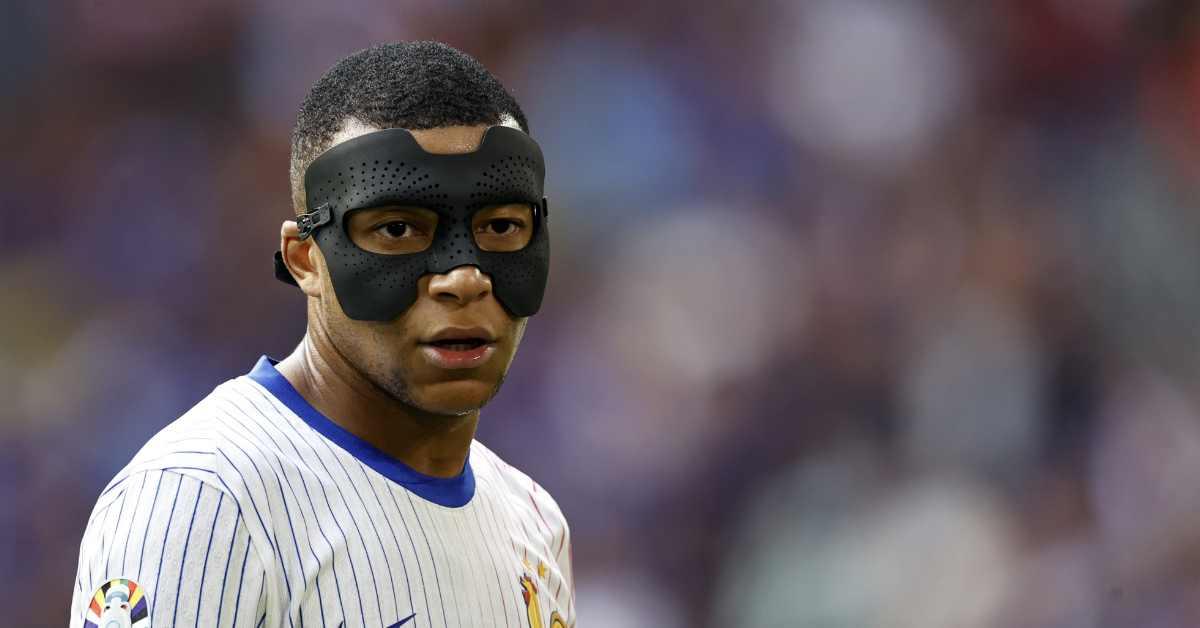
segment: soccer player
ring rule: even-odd
[[[283,222],[275,276],[297,286],[306,299],[308,330],[294,353],[279,361],[263,356],[247,374],[228,381],[154,436],[112,480],[99,497],[82,538],[70,626],[308,626],[565,628],[575,624],[568,527],[558,506],[543,488],[474,439],[481,408],[496,393],[545,290],[549,252],[543,158],[519,106],[495,77],[470,56],[437,42],[379,45],[344,58],[317,81],[302,104],[292,138],[291,179],[296,219]]]

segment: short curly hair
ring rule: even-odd
[[[308,166],[329,144],[349,118],[380,128],[403,128],[415,130],[457,125],[500,124],[506,116],[511,116],[527,134],[530,130],[525,115],[516,101],[494,75],[470,55],[439,42],[418,41],[379,44],[343,58],[316,81],[302,102],[291,138],[290,172],[293,206],[297,215],[307,211],[302,177]]]

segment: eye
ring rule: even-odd
[[[472,232],[476,243],[481,250],[492,252],[515,252],[525,247],[531,239],[534,216],[531,205],[516,202],[484,207],[472,216]]]
[[[376,227],[376,230],[386,236],[392,238],[398,238],[411,237],[414,233],[414,228],[408,223],[401,221],[392,221]]]
[[[517,232],[523,226],[520,221],[509,219],[494,219],[487,222],[484,229],[490,234],[497,235],[511,235]]]
[[[385,255],[416,253],[426,249],[431,244],[439,222],[438,214],[431,209],[417,207],[383,206],[354,210],[348,214],[346,230],[354,244],[365,251]]]

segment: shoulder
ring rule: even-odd
[[[241,492],[239,467],[250,460],[273,457],[277,454],[253,439],[254,431],[277,421],[278,412],[252,381],[243,376],[223,382],[186,412],[154,434],[106,486],[97,501],[96,508],[101,509],[106,502],[118,497],[125,488],[148,474],[157,475],[163,472],[187,476],[237,497]]]
[[[476,475],[494,481],[498,488],[511,500],[526,506],[532,511],[532,515],[546,530],[557,543],[568,534],[568,525],[565,515],[551,493],[529,475],[504,461],[501,457],[478,441],[473,441],[471,451],[471,466]]]

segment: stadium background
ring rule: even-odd
[[[9,626],[63,626],[82,527],[98,490],[148,437],[226,378],[247,371],[260,353],[283,356],[303,333],[303,307],[297,292],[270,278],[279,222],[288,216],[288,133],[305,88],[338,58],[377,41],[436,37],[476,55],[515,92],[548,156],[555,257],[547,303],[531,325],[505,389],[483,415],[480,438],[553,491],[573,525],[581,628],[716,626],[787,627],[1196,626],[1200,619],[1200,20],[1194,1],[1098,0],[703,2],[406,2],[73,0],[1,3],[0,160],[0,551]]]

